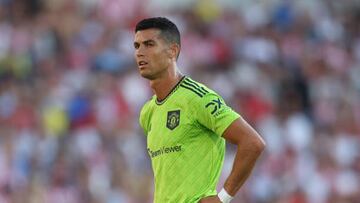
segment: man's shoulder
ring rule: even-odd
[[[146,113],[151,109],[154,104],[155,96],[152,96],[151,99],[150,99],[144,103],[144,104],[141,109],[140,114],[140,116],[144,115]]]
[[[209,95],[214,94],[216,94],[213,90],[209,88],[205,85],[204,84],[194,80],[189,77],[185,77],[185,79],[181,82],[180,87],[183,98],[189,101],[190,102],[198,102],[205,98]]]
[[[154,96],[144,104],[140,111],[139,120],[139,122],[141,126],[144,130],[144,131],[146,135],[149,128],[149,121],[151,116],[151,112],[153,108],[152,108],[154,101]]]
[[[218,112],[224,112],[223,108],[224,109],[228,109],[226,103],[222,97],[216,92],[203,84],[195,81],[189,78],[189,79],[183,81],[182,84],[183,91],[185,96],[184,97],[185,101],[184,101],[190,109],[194,112],[209,112],[202,115],[206,115],[204,116],[212,115],[216,116],[221,114]]]

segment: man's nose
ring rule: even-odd
[[[144,55],[138,52],[136,53],[136,57],[143,57]]]
[[[142,52],[144,52],[141,46],[137,49],[136,48],[135,55],[138,57],[144,56],[144,53]]]

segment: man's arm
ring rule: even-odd
[[[264,149],[265,147],[265,142],[260,136],[245,120],[240,117],[240,118],[233,122],[224,132],[223,137],[228,141],[236,145],[237,145],[237,149],[236,154],[231,172],[224,184],[224,188],[230,196],[234,196],[243,184],[250,174],[254,166],[256,161]]]
[[[224,184],[224,188],[229,195],[234,196],[238,191],[250,174],[254,166],[256,161],[264,149],[265,147],[265,142],[259,135],[245,120],[240,117],[240,118],[236,120],[227,128],[223,134],[223,137],[228,141],[236,145],[237,145],[237,149],[236,154],[231,172]],[[199,202],[203,203],[212,203],[221,202],[217,196],[204,198]]]

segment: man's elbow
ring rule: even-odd
[[[253,141],[251,145],[255,153],[259,155],[264,151],[266,147],[266,143],[265,142],[260,136],[256,136],[256,137]]]

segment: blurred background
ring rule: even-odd
[[[135,24],[144,17],[165,16],[177,23],[182,34],[182,51],[178,62],[182,72],[214,89],[262,135],[267,143],[267,147],[253,173],[233,202],[238,203],[360,203],[360,2],[356,0],[220,0],[21,0],[0,0],[0,203],[152,203],[153,182],[150,162],[146,150],[146,140],[138,124],[138,115],[141,107],[152,94],[147,81],[139,77],[133,55],[133,37]],[[219,188],[230,171],[235,147],[229,145]]]

